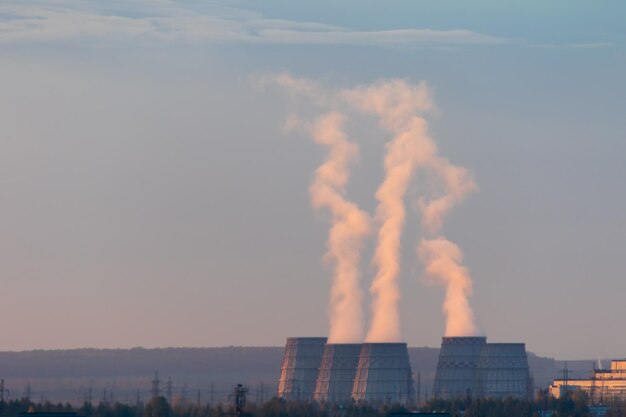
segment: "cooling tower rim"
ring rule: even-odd
[[[321,341],[323,340],[326,344],[327,338],[328,337],[321,337],[303,336],[298,336],[294,337],[287,337],[286,339],[287,341],[291,340],[295,340],[312,341]]]
[[[524,346],[525,348],[526,343],[522,342],[490,342],[485,345],[490,346]]]
[[[360,345],[365,346],[400,346],[398,345],[408,346],[406,342],[365,342]]]
[[[329,346],[361,346],[364,344],[362,343],[327,343],[324,345]]]
[[[471,340],[485,342],[486,344],[487,337],[485,336],[446,336],[442,337],[442,343],[458,341],[466,341]]]

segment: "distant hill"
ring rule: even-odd
[[[67,401],[78,404],[86,399],[90,388],[93,400],[98,401],[105,398],[118,401],[135,402],[138,393],[143,400],[148,397],[155,374],[158,369],[162,389],[165,394],[167,379],[172,378],[172,397],[196,401],[199,392],[201,402],[225,402],[231,386],[239,381],[250,386],[250,401],[270,398],[276,391],[284,347],[230,347],[213,348],[110,349],[43,350],[19,352],[0,352],[0,378],[4,378],[10,397],[22,397],[30,383],[31,397],[35,400]],[[410,347],[409,354],[416,381],[419,373],[421,396],[426,396],[431,392],[439,352],[439,348],[421,347]],[[534,375],[536,385],[546,387],[564,365],[552,359],[542,357],[529,353],[529,363]],[[591,369],[592,361],[570,361],[568,367],[582,373],[587,369]]]

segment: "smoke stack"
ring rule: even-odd
[[[360,353],[358,365],[352,392],[353,399],[359,403],[378,404],[406,404],[414,402],[414,391],[411,368],[406,343],[363,343]]]
[[[444,399],[464,398],[469,395],[474,396],[478,394],[478,385],[476,375],[476,370],[482,349],[486,343],[486,337],[443,337],[439,357],[434,384],[433,393],[434,397]]]
[[[322,356],[327,339],[322,337],[296,337],[287,339],[285,349],[281,370],[281,374],[279,380],[277,397],[289,401],[312,401]]]
[[[511,397],[521,399],[531,399],[533,390],[525,347],[525,343],[488,343],[482,347],[477,367],[478,384],[481,397],[490,398],[502,398]]]
[[[359,360],[359,356],[361,349],[361,344],[327,344],[324,349],[315,390],[314,399],[319,402],[329,404],[348,405],[352,400],[352,390]]]

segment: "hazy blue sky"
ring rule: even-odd
[[[307,137],[282,131],[291,103],[278,90],[256,88],[254,80],[260,75],[284,71],[318,80],[333,89],[395,77],[431,85],[439,112],[430,118],[431,132],[448,158],[471,171],[480,189],[452,212],[444,231],[463,248],[476,285],[472,301],[478,322],[491,341],[524,341],[532,352],[564,358],[626,357],[623,317],[626,313],[626,3],[613,1],[386,1],[236,1],[207,3],[198,1],[8,1],[0,3],[0,253],[2,350],[78,347],[281,345],[288,335],[326,335],[329,272],[321,262],[328,227],[325,217],[311,210],[307,188],[323,154]],[[437,346],[443,333],[442,288],[425,285],[414,251],[419,221],[411,213],[403,241],[402,312],[404,338],[410,345]],[[361,128],[362,155],[349,192],[368,210],[374,209],[374,191],[380,182],[384,140],[365,126]],[[365,255],[363,287],[368,286],[374,271],[368,266],[371,245]]]

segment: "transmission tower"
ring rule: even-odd
[[[0,382],[0,414],[3,414],[5,402],[5,392],[8,396],[9,390],[5,388],[4,378]]]
[[[86,417],[91,415],[92,407],[92,393],[93,389],[91,385],[89,385],[89,386],[86,393],[84,393],[84,403],[85,413]]]
[[[246,402],[246,397],[248,392],[248,388],[241,384],[237,384],[237,386],[233,388],[233,390],[229,396],[229,399],[232,400],[235,408],[235,416],[241,416],[243,412]]]
[[[169,403],[171,404],[172,400],[172,379],[170,375],[166,383],[166,394],[168,402]]]
[[[566,393],[568,390],[568,388],[569,376],[571,372],[568,368],[568,366],[567,362],[565,362],[564,369],[559,372],[563,374],[563,378],[565,390]]]
[[[184,383],[183,385],[181,399],[181,403],[183,404],[186,402],[187,398],[187,391],[188,387],[187,383]]]
[[[152,381],[152,398],[157,398],[160,394],[160,384],[161,382],[158,377],[158,371],[155,371],[155,376],[153,380]]]
[[[24,397],[28,403],[29,401],[30,403],[32,391],[30,382],[27,382],[26,387],[24,393]]]

